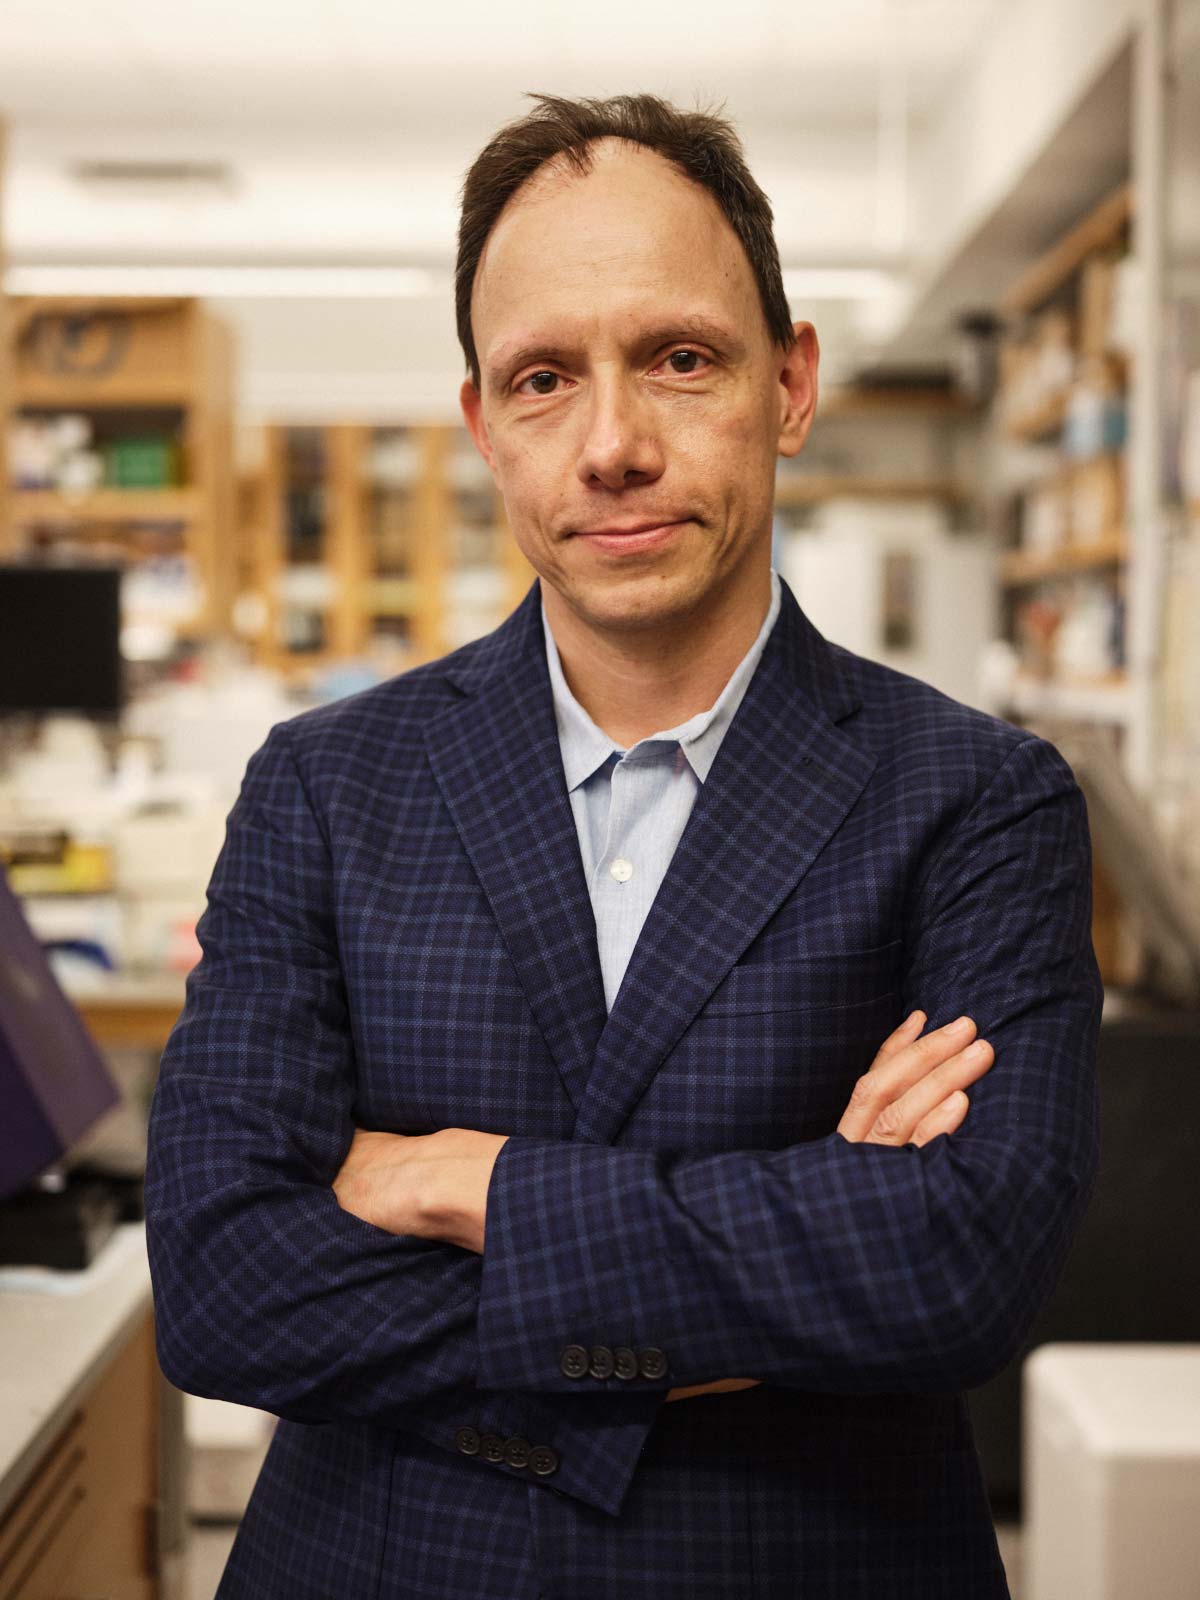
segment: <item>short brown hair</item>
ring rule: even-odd
[[[480,367],[471,323],[470,306],[473,284],[486,241],[507,202],[544,163],[562,156],[582,175],[591,169],[590,142],[615,137],[654,150],[713,195],[745,250],[757,284],[768,332],[776,344],[788,350],[794,342],[791,314],[783,284],[769,200],[748,170],[740,140],[731,122],[714,111],[684,111],[656,96],[645,94],[578,100],[534,93],[537,108],[502,128],[479,153],[466,175],[462,188],[455,282],[457,330],[472,381],[480,387]]]

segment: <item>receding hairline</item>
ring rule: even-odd
[[[506,214],[523,202],[536,202],[546,189],[561,189],[587,178],[593,173],[597,160],[612,160],[626,154],[646,157],[708,200],[724,216],[721,206],[711,190],[691,176],[672,159],[653,146],[623,135],[604,134],[568,150],[560,150],[547,157],[509,196],[494,220],[481,250],[477,267],[481,266],[492,237]]]
[[[470,299],[473,305],[478,292],[489,252],[505,218],[522,202],[535,203],[544,196],[539,192],[549,187],[557,190],[591,175],[597,154],[603,159],[612,159],[623,154],[639,154],[653,158],[660,167],[678,179],[713,210],[724,225],[741,254],[748,259],[744,243],[733,228],[728,217],[712,192],[657,149],[640,141],[619,135],[605,135],[590,140],[575,151],[559,151],[550,156],[510,195],[492,223],[475,264]],[[572,158],[581,155],[586,164],[581,166]],[[601,146],[617,147],[600,151]]]

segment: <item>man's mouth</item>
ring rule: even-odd
[[[648,520],[627,524],[613,524],[593,529],[576,530],[573,537],[582,539],[597,549],[629,554],[656,547],[667,542],[688,525],[688,519],[664,522]]]

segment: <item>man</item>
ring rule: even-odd
[[[1081,1218],[1097,1165],[1095,1049],[1102,990],[1090,940],[1090,849],[1083,796],[1053,745],[824,640],[769,565],[775,459],[800,451],[816,409],[818,345],[811,323],[790,323],[767,205],[726,122],[642,96],[576,103],[545,96],[480,155],[465,182],[457,284],[465,419],[502,492],[514,535],[540,577],[516,612],[489,637],[362,694],[279,724],[250,763],[198,929],[204,953],[163,1060],[152,1116],[147,1211],[162,1367],[181,1388],[264,1407],[281,1418],[218,1593],[227,1600],[442,1596],[521,1600],[1008,1595],[963,1395],[1016,1357]]]

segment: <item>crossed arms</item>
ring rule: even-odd
[[[332,1186],[342,1208],[389,1233],[437,1240],[482,1254],[485,1241],[487,1193],[496,1160],[508,1135],[450,1127],[428,1135],[411,1136],[357,1129]],[[964,1016],[931,1034],[919,1037],[925,1014],[918,1009],[885,1040],[866,1074],[859,1080],[837,1129],[845,1139],[899,1146],[911,1142],[919,1146],[960,1126],[969,1104],[964,1088],[990,1068],[994,1054],[988,1041],[975,1039],[975,1021]],[[672,1388],[665,1397],[668,1401],[699,1393],[750,1387],[757,1379],[729,1378],[706,1384]]]

